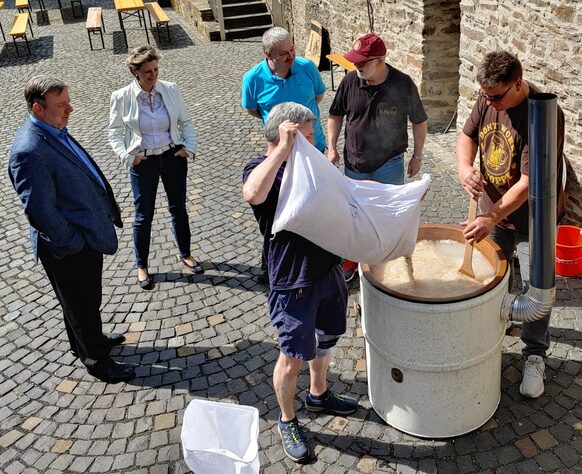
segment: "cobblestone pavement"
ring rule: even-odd
[[[373,411],[367,398],[365,351],[358,315],[350,304],[348,331],[335,352],[330,378],[333,389],[361,396],[361,409],[345,419],[306,413],[301,402],[308,384],[307,372],[299,378],[298,414],[315,446],[318,461],[299,469],[284,456],[276,429],[278,410],[270,379],[278,350],[266,313],[266,289],[252,279],[258,272],[260,241],[255,220],[241,197],[241,171],[246,160],[264,149],[260,125],[241,110],[238,97],[242,73],[261,58],[259,39],[224,43],[208,43],[170,11],[173,42],[162,47],[161,78],[178,82],[196,123],[200,144],[197,160],[190,168],[189,205],[195,256],[207,262],[205,275],[186,275],[179,265],[162,192],[155,220],[150,270],[156,273],[156,290],[144,293],[135,284],[131,238],[133,208],[128,178],[111,151],[106,138],[110,93],[131,80],[123,62],[126,53],[112,2],[88,2],[104,7],[106,49],[90,51],[83,21],[60,17],[55,0],[44,0],[50,10],[49,22],[34,23],[33,56],[17,58],[10,41],[0,46],[0,154],[1,160],[0,223],[0,471],[8,474],[23,472],[118,472],[147,473],[186,472],[179,440],[185,406],[195,397],[256,406],[260,413],[260,458],[264,473],[477,472],[581,472],[582,436],[582,279],[558,279],[558,299],[553,313],[545,395],[536,400],[525,400],[518,392],[521,352],[518,327],[504,341],[501,403],[493,418],[476,432],[452,439],[437,441],[416,439],[387,426]],[[27,223],[6,173],[6,160],[15,130],[27,115],[22,95],[25,80],[38,73],[53,73],[70,83],[75,110],[69,129],[92,154],[110,180],[123,210],[124,229],[119,233],[120,250],[105,260],[103,318],[105,330],[124,333],[128,341],[114,352],[116,359],[138,365],[138,378],[127,384],[109,385],[95,379],[69,353],[60,310],[40,265],[35,265],[29,249]],[[456,223],[464,219],[467,201],[454,177],[453,156],[455,133],[430,135],[424,168],[435,180],[424,205],[423,222]],[[128,23],[129,46],[134,48],[145,40],[136,23]],[[6,7],[0,14],[4,30],[8,30],[14,10]],[[357,282],[351,286],[351,301],[356,301],[359,291]],[[332,95],[329,91],[322,108],[325,118]],[[325,83],[330,84],[329,73],[323,73]]]

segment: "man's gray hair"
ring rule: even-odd
[[[262,38],[263,50],[266,51],[271,51],[273,46],[284,41],[290,37],[290,33],[283,28],[275,26],[269,29],[263,34]]]
[[[45,107],[46,107],[46,95],[51,92],[57,92],[60,94],[64,89],[68,88],[67,84],[61,80],[48,75],[39,75],[31,78],[27,83],[25,87],[24,94],[28,109],[29,112],[32,112],[33,103],[38,103]]]
[[[301,125],[316,119],[315,115],[309,108],[294,102],[285,102],[273,107],[268,116],[265,125],[265,136],[268,142],[274,143],[278,143],[279,139],[279,127],[284,121],[288,120],[293,123],[297,123]]]

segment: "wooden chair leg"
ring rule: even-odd
[[[25,33],[24,37],[26,44],[29,54],[30,56],[31,54],[29,43],[26,35]]]
[[[104,41],[103,32],[101,28],[100,30],[99,30],[102,43],[102,46],[104,50],[105,48]]]
[[[166,27],[168,39],[169,44],[171,41],[169,26],[169,23],[166,23]]]
[[[5,33],[4,33],[1,23],[0,24],[0,30],[2,34],[3,40],[4,41],[6,41]]]
[[[92,37],[92,32],[91,30],[87,30],[89,40],[90,44],[90,48],[92,52],[93,51],[92,40],[91,35]]]

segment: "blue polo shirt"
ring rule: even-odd
[[[297,56],[287,78],[282,78],[273,73],[269,67],[266,58],[250,70],[243,76],[242,87],[242,106],[246,109],[257,109],[260,113],[263,123],[265,123],[269,112],[274,106],[284,102],[295,102],[307,107],[315,114],[316,118],[313,123],[315,146],[322,151],[326,148],[326,142],[321,124],[319,107],[314,98],[324,93],[326,89],[318,70],[312,61]]]

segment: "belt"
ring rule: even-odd
[[[154,149],[148,149],[143,151],[144,155],[145,156],[160,155],[172,148],[173,148],[175,144],[171,143],[168,145],[160,148]]]

